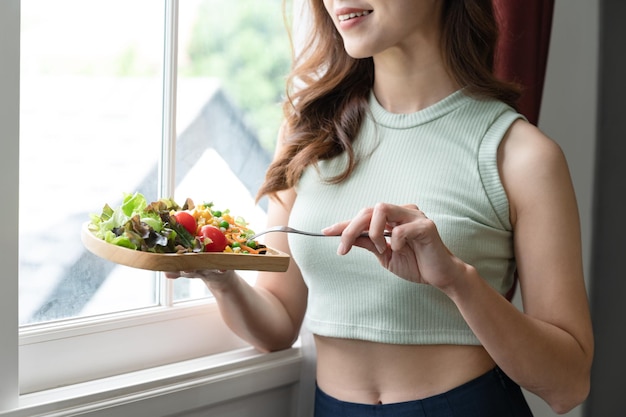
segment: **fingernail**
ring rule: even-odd
[[[340,255],[344,255],[346,253],[346,249],[344,244],[342,243],[340,243],[337,250],[337,254]]]
[[[378,245],[377,243],[376,247],[379,253],[382,254],[386,251],[387,247],[386,245]]]

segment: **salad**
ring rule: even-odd
[[[267,250],[266,246],[250,239],[255,233],[247,227],[247,222],[241,217],[235,217],[227,210],[216,210],[211,203],[195,204],[189,197],[181,207],[174,200],[165,198],[149,203],[141,193],[125,194],[120,206],[114,209],[106,203],[100,215],[92,214],[88,228],[97,237],[109,243],[135,250],[157,253],[189,253],[212,252],[251,254],[265,254]]]

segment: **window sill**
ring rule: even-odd
[[[232,399],[299,382],[302,356],[300,348],[297,344],[292,349],[266,354],[261,353],[250,347],[126,374],[20,396],[18,409],[0,413],[1,417],[25,417],[53,413],[56,417],[76,415],[131,415],[138,417],[176,414],[181,412],[180,406],[183,402],[190,409],[203,408]],[[192,398],[192,402],[175,400],[176,396]],[[148,400],[152,405],[146,407]],[[107,413],[99,413],[107,409]]]
[[[157,308],[81,320],[75,320],[23,329],[20,333],[19,360],[20,372],[20,391],[23,395],[66,386],[75,386],[84,382],[92,381],[183,362],[244,348],[248,345],[233,333],[224,323],[214,302],[202,300],[195,303],[184,303],[171,308]],[[211,329],[203,332],[197,329]]]

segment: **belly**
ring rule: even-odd
[[[487,372],[496,365],[482,346],[438,345],[391,345],[355,340],[329,338],[315,336],[318,359],[317,368],[317,382],[321,390],[340,400],[365,404],[386,404],[421,399],[448,391]]]

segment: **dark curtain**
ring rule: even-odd
[[[554,0],[493,0],[495,10],[500,26],[500,38],[496,53],[495,71],[498,76],[503,79],[516,82],[522,86],[523,92],[518,109],[535,126],[538,122],[544,83],[550,38],[554,5]]]

